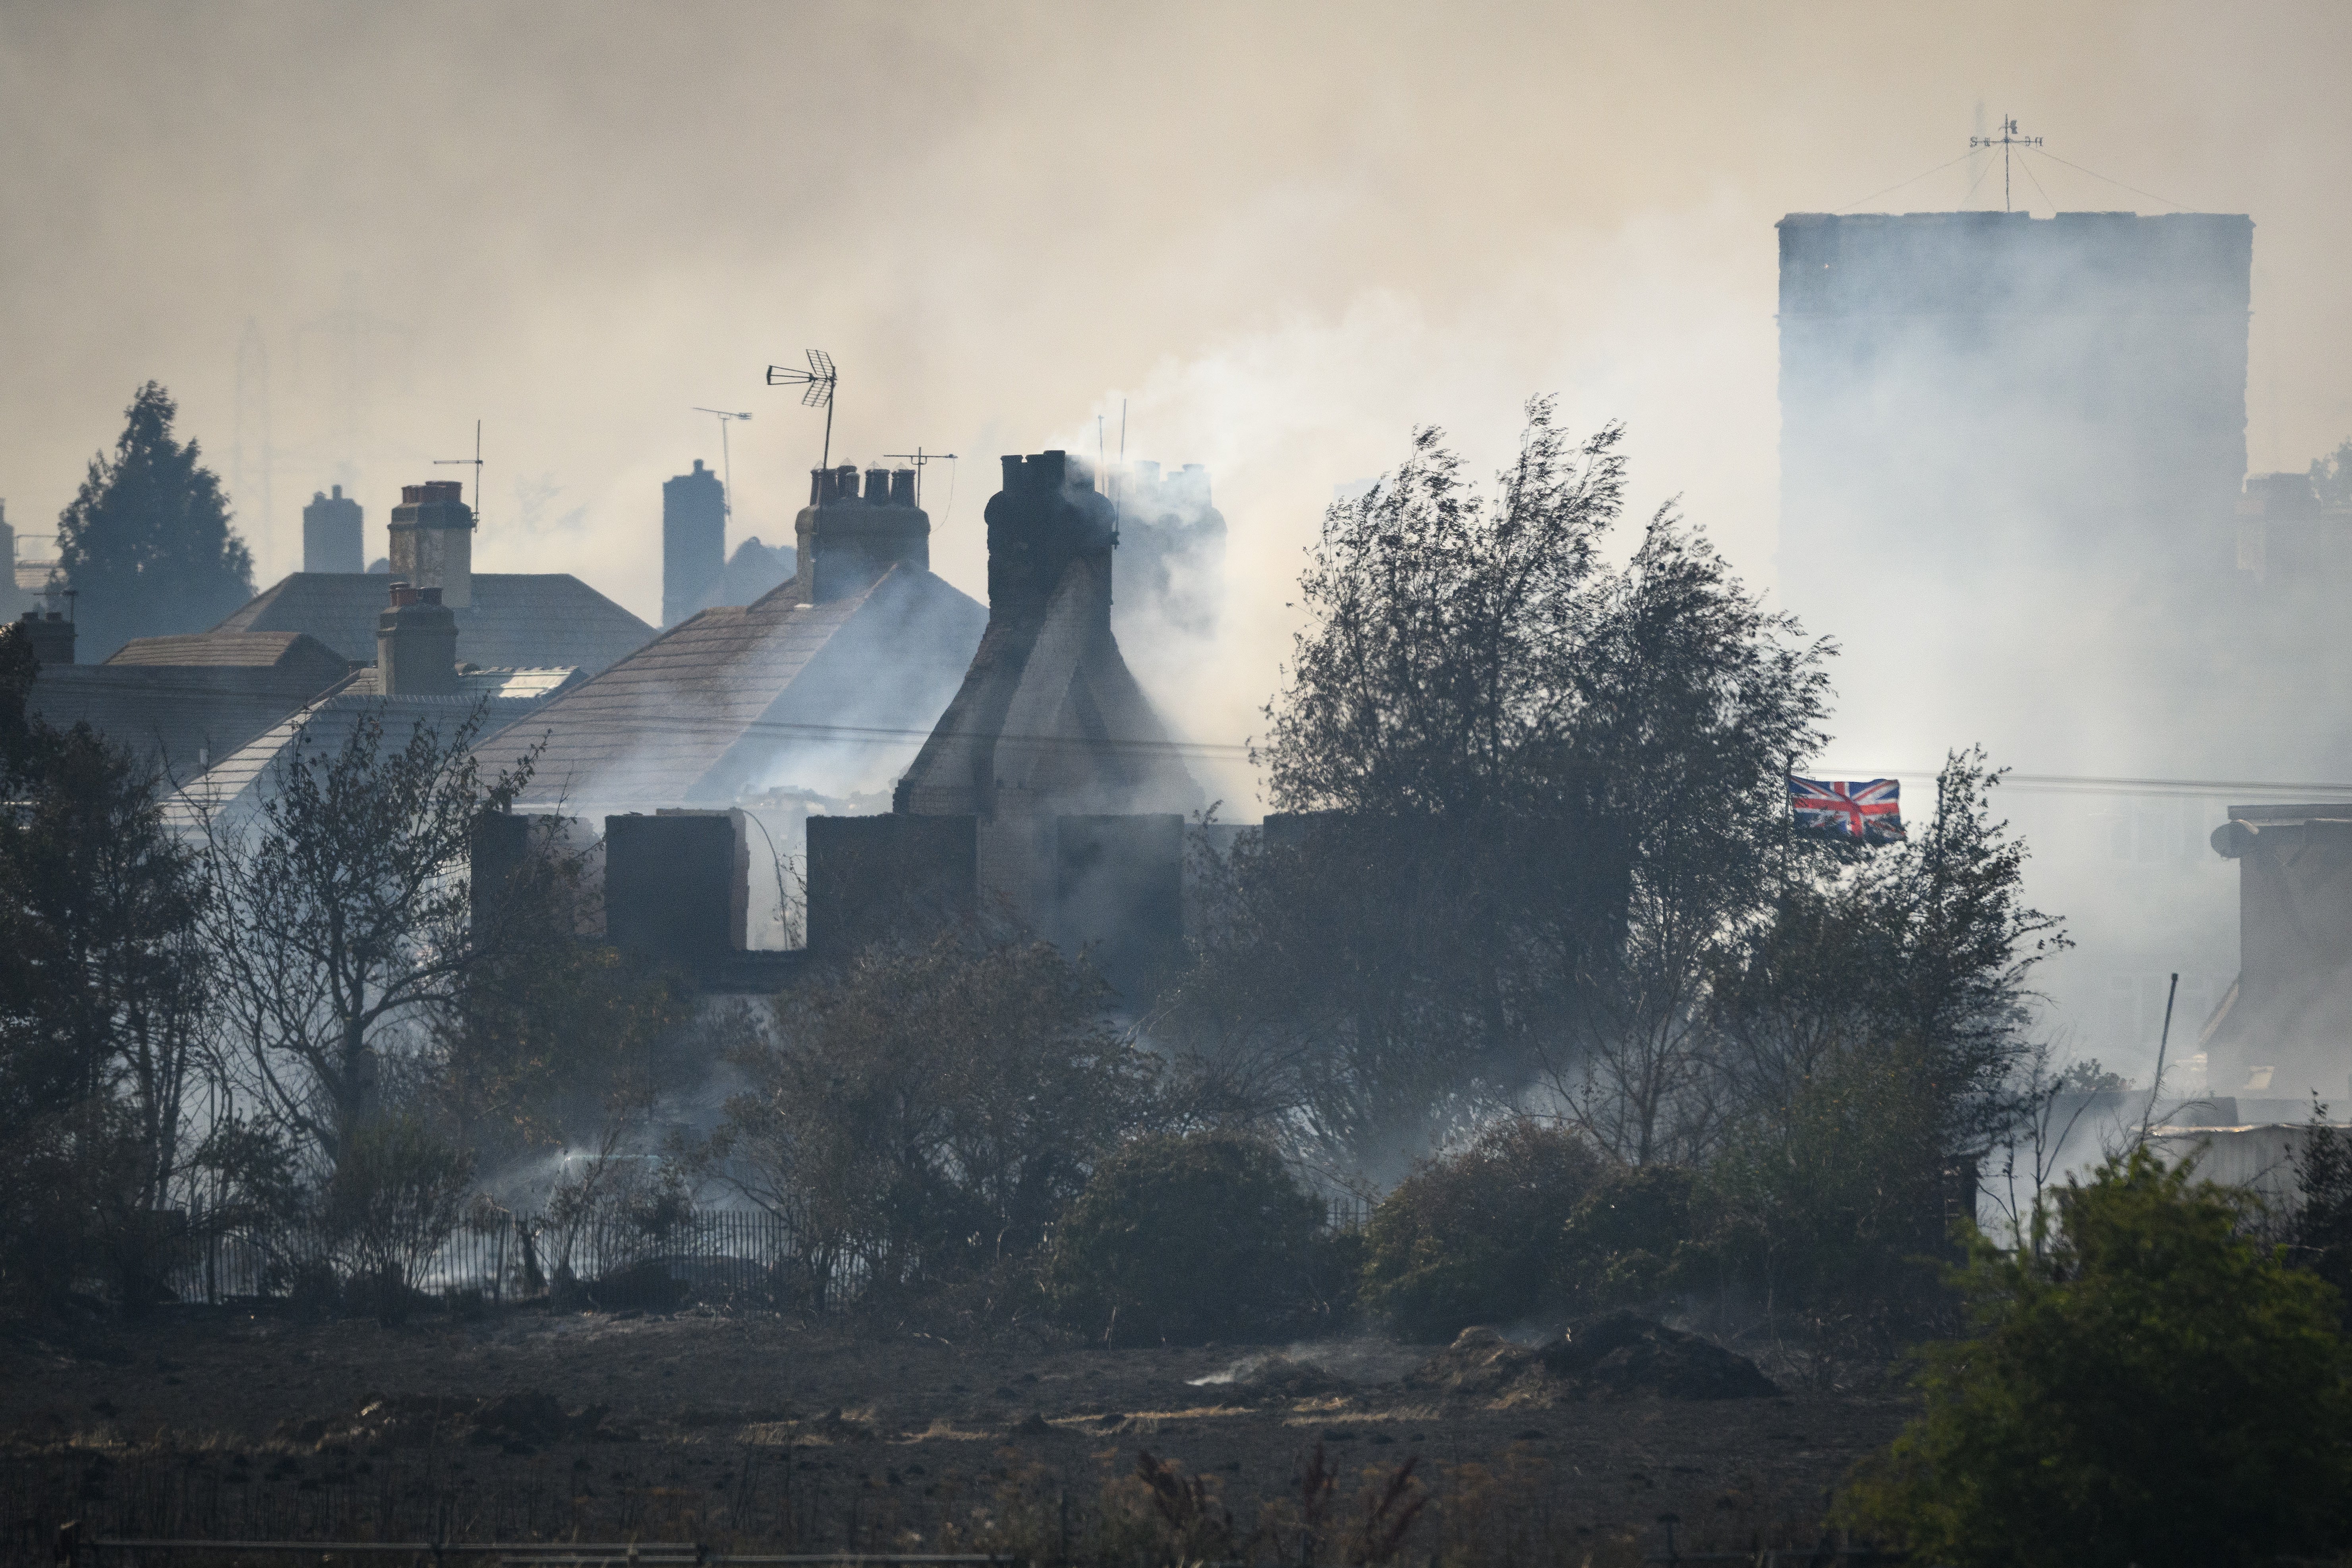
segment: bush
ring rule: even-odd
[[[460,1221],[472,1178],[472,1159],[411,1117],[388,1117],[367,1122],[345,1137],[336,1168],[324,1188],[322,1215],[326,1230],[352,1279],[345,1293],[347,1304],[369,1309],[388,1322],[404,1316],[418,1302],[417,1283],[423,1272]]]
[[[751,1086],[729,1100],[722,1123],[698,1160],[759,1207],[793,1215],[803,1235],[811,1290],[822,1296],[850,1256],[863,1260],[868,1289],[936,1282],[986,1269],[1001,1258],[1031,1255],[1056,1214],[1079,1193],[1099,1155],[1157,1117],[1158,1063],[1111,1026],[1101,978],[1042,941],[989,941],[983,933],[959,931],[918,949],[869,951],[841,974],[782,999],[779,1041],[734,1054]]]
[[[1649,1165],[1612,1169],[1578,1205],[1562,1231],[1560,1264],[1552,1280],[1557,1296],[1568,1309],[1582,1311],[1633,1305],[1685,1289],[1705,1255],[1694,1234],[1701,1194],[1696,1172],[1685,1166]]]
[[[1115,1343],[1242,1342],[1292,1333],[1311,1321],[1325,1305],[1317,1279],[1323,1204],[1301,1186],[1277,1154],[1261,1142],[1228,1134],[1151,1135],[1130,1142],[1104,1160],[1061,1220],[1042,1283],[1061,1321]]]
[[[1962,1279],[1977,1335],[1927,1347],[1918,1381],[1927,1406],[1884,1456],[1865,1466],[1840,1510],[1848,1525],[1896,1536],[1922,1561],[1961,1565],[2240,1564],[2344,1545],[2352,1512],[2352,1357],[2336,1332],[2336,1292],[2246,1236],[2255,1200],[2165,1168],[2143,1149],[2058,1196],[2055,1232],[2037,1215],[2031,1244],[2006,1257],[1979,1237]]]
[[[1410,1341],[1444,1342],[1474,1322],[1508,1322],[1543,1310],[1561,1257],[1564,1228],[1601,1179],[1604,1163],[1578,1135],[1555,1125],[1518,1119],[1493,1126],[1460,1152],[1423,1163],[1376,1210],[1368,1228],[1363,1304]]]

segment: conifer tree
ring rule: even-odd
[[[95,455],[77,498],[60,513],[58,535],[61,584],[74,591],[82,660],[102,660],[131,637],[207,630],[252,595],[252,558],[247,544],[231,530],[229,507],[216,475],[202,466],[199,444],[173,437],[176,406],[163,386],[151,381],[136,393],[113,455]]]

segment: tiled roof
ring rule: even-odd
[[[641,647],[655,635],[654,628],[570,574],[475,574],[471,579],[471,605],[456,609],[459,658],[483,667],[531,668],[575,666],[593,671],[604,669]],[[374,661],[377,622],[387,598],[384,574],[291,574],[224,620],[215,633],[305,632],[354,663]]]
[[[104,661],[111,666],[250,668],[272,668],[314,679],[313,692],[322,690],[349,673],[351,662],[317,639],[299,631],[186,634],[134,638]]]
[[[924,569],[903,563],[857,594],[813,606],[802,604],[797,582],[789,582],[749,606],[707,609],[498,736],[496,747],[477,747],[487,762],[543,739],[532,796],[591,805],[678,805],[731,801],[743,789],[787,784],[848,789],[877,770],[902,765],[954,692],[987,619],[983,606]]]
[[[586,679],[585,672],[576,668],[481,668],[464,666],[457,674],[461,695],[509,699],[544,699]],[[341,689],[341,695],[377,696],[379,668],[370,667],[352,673],[351,683]]]
[[[268,787],[271,765],[298,738],[312,756],[331,753],[344,745],[362,721],[373,715],[382,725],[383,751],[404,747],[419,729],[430,727],[446,739],[453,736],[478,707],[483,712],[484,733],[511,723],[541,704],[539,699],[491,699],[475,694],[384,698],[346,688],[320,698],[287,717],[184,786],[164,806],[167,824],[184,834],[201,831],[205,818],[233,817],[256,804]],[[484,773],[494,776],[499,768],[485,755]]]
[[[349,673],[339,659],[332,679],[320,680],[307,661],[286,668],[250,666],[64,665],[43,668],[31,689],[27,707],[60,729],[82,721],[163,767],[171,776],[188,778],[248,743]]]

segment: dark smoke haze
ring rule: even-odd
[[[1570,424],[1627,421],[1636,514],[1676,492],[1757,585],[1777,587],[1776,219],[1790,211],[1947,209],[2002,200],[1965,164],[1864,204],[2013,112],[2057,154],[2199,210],[2255,220],[2248,463],[2298,469],[2352,431],[2352,300],[2342,288],[2352,169],[2352,14],[2338,6],[2008,5],[1935,12],[1857,5],[1499,6],[41,5],[0,2],[0,493],[20,531],[47,531],[141,381],[163,381],[228,487],[264,584],[299,565],[300,503],[337,481],[366,505],[371,558],[399,484],[453,475],[481,418],[488,466],[477,570],[572,571],[649,620],[659,619],[659,481],[720,453],[708,405],[755,413],[731,435],[737,510],[729,538],[786,542],[818,451],[821,418],[760,384],[762,366],[824,347],[843,369],[835,461],[929,448],[964,455],[926,477],[934,567],[975,596],[984,586],[981,516],[1000,454],[1126,439],[1130,458],[1207,464],[1230,529],[1219,639],[1188,668],[1139,656],[1163,709],[1195,741],[1249,734],[1287,647],[1298,553],[1334,492],[1394,464],[1414,423],[1447,426],[1482,470],[1502,458],[1528,393],[1559,391]],[[2038,752],[2050,696],[1989,689],[1981,668],[1914,647],[1849,647],[1833,757],[1875,770],[1931,767],[1943,745],[1983,741],[2021,771],[2209,775],[2211,749],[2139,732],[2115,756]],[[2180,968],[2208,993],[2234,969],[2232,870],[2195,858],[2208,808],[2124,804],[2179,844],[2189,915],[2123,937],[2124,968],[2086,948],[2050,975],[2076,1044],[2132,1068],[2147,975]],[[2045,162],[2012,192],[2020,208],[2168,210]],[[1214,758],[1195,769],[1234,817],[1257,816],[1255,781]],[[2231,777],[2310,777],[2285,749],[2233,761]],[[2052,907],[2109,896],[2083,870],[2047,886]],[[2065,702],[2098,708],[2097,680],[2074,672]],[[2116,832],[2054,812],[2035,831]]]

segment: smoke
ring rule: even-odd
[[[1095,447],[1096,420],[1128,406],[1129,455],[1206,465],[1229,530],[1216,639],[1175,659],[1127,649],[1171,722],[1204,744],[1255,734],[1297,621],[1288,588],[1333,492],[1392,466],[1415,424],[1446,426],[1480,469],[1506,459],[1525,395],[1557,391],[1571,425],[1626,419],[1635,515],[1675,494],[1755,584],[1779,592],[1774,218],[1840,206],[1956,156],[1976,107],[2017,112],[2063,156],[2199,208],[2256,216],[2250,465],[2295,468],[2352,431],[2352,303],[2336,284],[2352,211],[2323,200],[2352,157],[2352,108],[2336,81],[2352,16],[2315,4],[2229,15],[2183,5],[1888,13],[1883,8],[1145,8],[406,6],[392,11],[262,4],[231,8],[97,5],[0,13],[0,266],[13,285],[0,303],[0,491],[20,530],[47,528],[140,381],[161,379],[226,479],[265,583],[299,563],[299,499],[339,480],[367,507],[371,561],[398,485],[456,473],[481,418],[488,468],[478,571],[567,571],[656,620],[661,479],[719,456],[705,405],[753,411],[733,433],[734,545],[789,539],[824,417],[761,384],[762,367],[823,346],[843,367],[831,457],[863,463],[918,447],[962,455],[926,475],[937,571],[978,597],[985,578],[980,517],[1000,453]],[[2310,693],[2166,668],[2185,700],[2147,704],[2083,659],[2033,667],[1872,644],[1836,604],[1807,608],[1816,629],[1846,638],[1835,762],[1874,770],[1930,767],[1945,745],[1982,739],[2023,772],[2294,778]],[[2048,971],[2056,1027],[2085,1053],[2153,1055],[2149,995],[2174,969],[2210,996],[2235,968],[2230,868],[2200,847],[2212,800],[2018,795],[2018,820],[2044,846],[2034,896],[2077,915],[2084,946]],[[2089,645],[2123,608],[2028,591],[1988,619],[1987,637],[2071,615]],[[2017,195],[2037,210],[2156,205],[2044,163]],[[1223,750],[1193,765],[1230,820],[1258,814],[1258,780]],[[1898,211],[1986,203],[1965,165],[1868,205]],[[2233,698],[2268,718],[2220,728]]]

